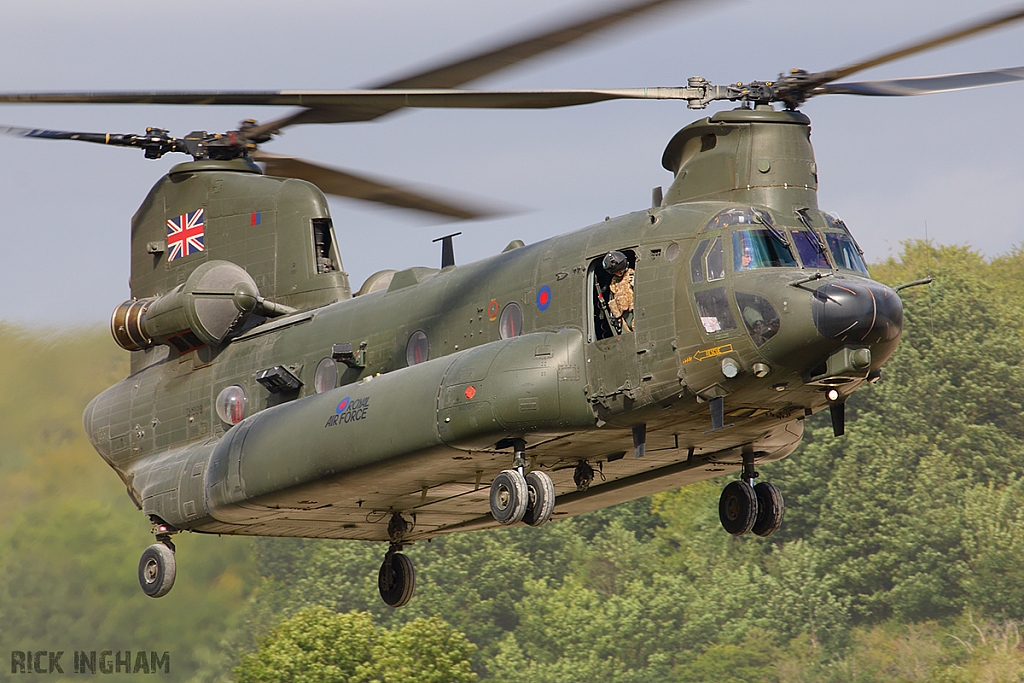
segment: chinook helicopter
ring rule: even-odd
[[[6,128],[9,134],[141,148],[149,159],[177,151],[193,156],[158,180],[131,221],[131,299],[115,307],[110,324],[115,341],[131,353],[131,375],[91,401],[83,421],[93,446],[124,482],[131,499],[150,521],[157,541],[139,559],[139,585],[152,598],[168,594],[177,573],[172,535],[182,532],[372,540],[389,544],[377,578],[382,599],[391,606],[405,605],[414,594],[415,570],[403,547],[441,534],[513,524],[540,524],[731,472],[740,475],[724,487],[718,510],[728,533],[771,536],[782,524],[785,506],[779,487],[757,480],[757,466],[788,456],[801,440],[804,417],[828,408],[837,437],[845,430],[845,401],[858,386],[878,379],[902,332],[902,304],[896,290],[871,280],[860,249],[843,220],[819,209],[809,119],[797,108],[823,93],[900,97],[1024,80],[1024,68],[862,83],[840,82],[855,72],[1018,20],[1024,11],[1016,10],[841,69],[815,73],[793,70],[776,80],[719,86],[695,76],[683,87],[609,90],[477,91],[451,88],[668,2],[648,0],[371,89],[348,91],[7,94],[0,102],[124,103],[299,106],[301,110],[262,124],[250,120],[228,133],[195,132],[178,139],[155,127],[138,136]],[[287,126],[370,120],[406,107],[551,108],[616,99],[680,99],[696,110],[720,100],[740,105],[685,126],[669,142],[661,161],[675,181],[645,209],[534,244],[513,241],[500,253],[472,264],[455,265],[450,235],[443,242],[441,267],[376,272],[354,293],[345,273],[324,191],[463,218],[481,215],[478,209],[259,149]],[[631,317],[621,316],[612,280],[628,272]]]

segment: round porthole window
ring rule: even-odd
[[[415,330],[410,337],[407,343],[406,355],[407,365],[411,366],[427,361],[429,356],[429,342],[426,333],[422,330]]]
[[[314,376],[314,390],[318,394],[334,389],[337,385],[338,375],[336,362],[331,358],[323,358],[317,365]]]
[[[245,410],[247,402],[247,397],[244,389],[240,386],[236,385],[232,385],[224,388],[218,395],[215,403],[216,411],[221,420],[227,424],[234,425],[241,421],[245,415]]]
[[[506,339],[518,336],[522,333],[523,323],[523,313],[521,307],[515,302],[511,302],[506,304],[501,314],[499,322],[499,334],[502,339]]]

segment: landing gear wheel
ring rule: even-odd
[[[490,509],[493,516],[500,523],[506,525],[514,524],[522,520],[527,510],[529,499],[529,494],[526,479],[518,470],[504,470],[495,477],[491,484],[490,491]]]
[[[396,552],[389,552],[385,557],[378,574],[378,586],[381,597],[386,604],[396,608],[406,605],[412,598],[415,588],[415,571],[412,561],[406,555]]]
[[[757,517],[757,499],[753,489],[750,484],[744,481],[733,481],[726,486],[722,493],[719,506],[720,520],[726,531],[733,535],[742,535],[748,533],[754,525]]]
[[[551,519],[555,502],[555,489],[550,476],[543,472],[532,471],[525,476],[528,492],[528,501],[527,508],[522,520],[527,524],[534,527],[542,525]]]
[[[785,506],[782,494],[778,487],[768,482],[761,482],[754,487],[754,491],[757,501],[757,509],[756,520],[752,528],[753,533],[762,537],[768,537],[775,533],[781,526],[785,510]]]
[[[138,572],[140,585],[145,594],[154,598],[158,598],[167,594],[173,586],[176,572],[175,556],[172,550],[162,543],[157,543],[148,547],[141,556]]]

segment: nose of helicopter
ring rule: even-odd
[[[844,342],[871,344],[883,344],[897,340],[902,332],[903,322],[903,309],[901,300],[894,290],[877,282],[844,280],[825,284],[815,290],[812,303],[813,321],[819,333],[824,337]]]

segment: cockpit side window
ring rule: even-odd
[[[822,212],[821,214],[829,230],[825,235],[826,241],[837,267],[842,270],[849,270],[868,276],[868,271],[863,259],[863,252],[857,244],[843,220],[833,213]]]
[[[703,257],[710,240],[706,239],[700,242],[693,255],[690,262],[691,276],[691,282],[696,284],[704,281]]]
[[[796,267],[796,261],[787,245],[782,242],[774,230],[762,229],[758,230],[738,230],[732,233],[733,244],[734,270],[739,271],[770,267]]]
[[[723,242],[722,237],[716,238],[708,251],[704,260],[707,277],[707,281],[715,281],[725,278],[725,262]]]
[[[830,232],[825,234],[828,246],[839,269],[854,271],[867,276],[868,271],[858,249],[848,234]]]

